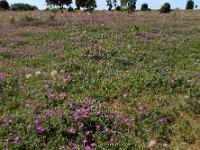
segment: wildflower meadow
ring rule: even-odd
[[[146,150],[198,150],[200,146],[200,46],[200,12],[196,10],[176,10],[170,13],[163,14],[156,11],[146,12],[139,11],[132,13],[112,11],[95,11],[91,13],[78,11],[65,13],[36,10],[38,11],[14,12],[10,11],[0,12],[0,150],[34,150],[38,149],[71,150]]]

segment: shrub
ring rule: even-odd
[[[192,0],[188,0],[186,5],[186,9],[194,9],[194,1]]]
[[[148,9],[148,5],[149,4],[145,3],[141,5],[141,10],[143,11],[147,11]]]
[[[15,18],[13,17],[11,17],[10,20],[10,24],[15,24],[16,22]]]
[[[70,6],[68,9],[69,12],[73,12],[74,11],[73,7]]]
[[[9,3],[5,0],[1,0],[3,1],[0,1],[0,10],[8,10],[10,6],[9,7]]]
[[[118,5],[116,8],[117,11],[120,11],[121,9],[122,8]]]
[[[169,13],[171,10],[171,5],[168,3],[166,3],[161,7],[160,12],[163,13]]]
[[[32,17],[26,15],[26,16],[22,18],[22,21],[29,22],[36,20]]]
[[[16,4],[11,5],[11,10],[16,11],[28,11],[37,10],[39,9],[35,6],[27,4],[20,3],[16,3]]]

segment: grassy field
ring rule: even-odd
[[[88,149],[133,150],[158,149],[197,150],[200,146],[200,25],[200,11],[178,11],[167,14],[161,14],[157,12],[138,12],[130,14],[123,12],[95,12],[91,14],[78,12],[61,14],[41,11],[29,12],[11,12],[0,12],[0,133],[0,149]]]

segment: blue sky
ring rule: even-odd
[[[172,5],[172,8],[179,8],[184,9],[186,4],[187,0],[138,0],[137,5],[137,9],[139,9],[140,8],[142,3],[148,3],[149,7],[152,9],[159,9],[163,3],[168,2]],[[15,3],[26,3],[30,4],[35,5],[40,9],[45,9],[46,7],[46,5],[45,0],[7,0],[10,4]],[[106,0],[96,0],[98,6],[97,9],[107,9],[106,4]],[[194,0],[196,5],[197,4],[200,8],[200,0]],[[74,4],[74,0],[73,1],[73,3]],[[71,5],[73,6],[75,6],[73,5]]]

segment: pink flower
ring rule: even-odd
[[[115,121],[114,120],[113,125],[117,125],[117,122]]]
[[[80,130],[84,125],[85,124],[81,124],[79,127]]]
[[[85,102],[88,103],[89,101],[88,97],[87,99],[86,97]]]
[[[90,134],[90,130],[89,132],[88,130],[84,132],[87,136],[88,135]]]
[[[110,142],[114,142],[114,137],[112,135],[110,138]]]
[[[74,128],[70,127],[69,129],[68,127],[68,133],[74,133],[74,131],[75,133]]]
[[[129,119],[126,117],[122,119],[125,121],[123,122],[127,123]]]
[[[168,144],[166,143],[164,143],[162,144],[163,148],[167,148],[168,146]]]
[[[108,114],[104,114],[104,118],[108,118]]]
[[[104,132],[108,132],[109,130],[109,128],[104,128]]]
[[[162,123],[164,122],[164,118],[162,116],[160,119],[159,117],[159,122]]]
[[[83,144],[84,143],[87,143],[88,141],[86,137],[82,139]]]
[[[41,126],[40,125],[36,127],[36,130],[41,133],[42,133],[46,130]]]
[[[27,129],[31,128],[31,125],[29,125],[28,124]]]
[[[101,112],[102,111],[96,111],[96,113],[98,116]]]
[[[90,145],[92,148],[97,146],[96,143],[91,143]]]
[[[123,97],[126,98],[127,96],[126,92],[125,94],[124,92]]]
[[[18,136],[17,136],[14,138],[14,142],[15,144],[19,141],[20,137]]]
[[[61,93],[60,96],[62,98],[66,97],[66,94],[65,93]]]
[[[84,147],[84,150],[90,150],[91,148],[91,147],[87,145],[87,146]]]
[[[135,122],[135,118],[131,118],[131,122]]]
[[[95,126],[97,129],[100,129],[101,126],[99,124]]]
[[[74,121],[78,121],[79,117],[78,114],[74,114],[73,117]]]
[[[8,120],[8,123],[12,123],[13,121],[12,117],[11,119],[10,117]]]
[[[82,115],[83,118],[87,118],[88,113],[87,112],[83,112]]]
[[[39,121],[37,119],[32,122],[35,124],[37,124]]]

